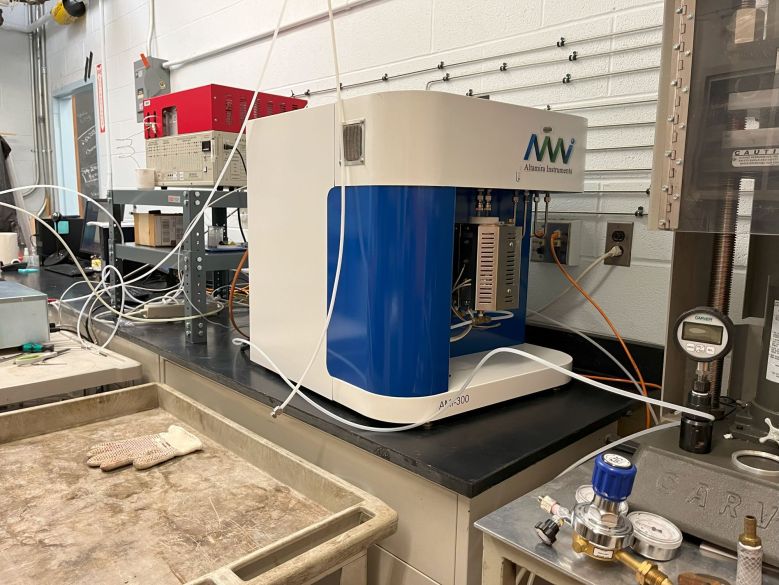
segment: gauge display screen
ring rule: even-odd
[[[693,322],[683,322],[682,336],[682,340],[717,345],[722,345],[723,333],[724,328],[720,326],[704,324]]]

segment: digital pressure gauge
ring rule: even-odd
[[[699,362],[709,362],[717,360],[725,356],[731,349],[734,327],[730,319],[719,311],[709,307],[698,307],[682,314],[676,324],[676,340],[680,348],[693,360]]]
[[[684,353],[697,364],[693,385],[687,396],[686,405],[692,409],[702,413],[711,414],[712,406],[711,377],[710,379],[711,362],[722,359],[731,349],[734,332],[733,323],[726,315],[710,307],[697,307],[682,314],[676,324],[675,334],[677,343]],[[679,447],[686,451],[698,454],[710,453],[712,447],[713,425],[712,419],[687,412],[681,416]]]

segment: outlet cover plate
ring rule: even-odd
[[[634,222],[609,222],[607,225],[606,235],[605,252],[609,251],[616,245],[621,247],[623,251],[621,256],[607,258],[604,262],[605,265],[622,266],[629,267],[631,262],[634,226]]]

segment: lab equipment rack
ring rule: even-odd
[[[207,288],[208,273],[212,274],[214,289],[229,283],[229,271],[236,268],[243,254],[243,250],[218,252],[207,252],[205,244],[207,230],[204,215],[178,252],[165,261],[161,267],[179,269],[184,272],[184,292],[189,302],[185,304],[185,332],[188,343],[207,344],[205,318],[196,316],[207,312]],[[120,223],[123,219],[126,205],[136,205],[183,208],[183,226],[188,226],[204,207],[211,190],[207,187],[181,189],[109,190],[109,201],[113,215]],[[132,261],[145,264],[156,265],[170,252],[171,247],[159,247],[143,246],[130,242],[122,244],[115,226],[110,230],[109,261],[122,271],[122,261]],[[216,192],[211,205],[212,225],[222,226],[226,230],[228,208],[241,208],[247,206],[247,194],[245,190]],[[119,296],[118,289],[114,289],[114,304],[118,306]]]

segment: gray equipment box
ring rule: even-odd
[[[720,438],[728,431],[729,421],[716,423],[714,430],[715,442],[711,453],[698,455],[683,451],[678,447],[679,429],[673,428],[657,432],[641,440],[641,446],[632,460],[639,471],[630,500],[631,508],[657,513],[669,519],[686,533],[731,550],[735,550],[745,514],[757,517],[758,534],[762,539],[766,563],[779,565],[779,478],[746,473],[734,467],[731,458],[733,451],[756,449],[756,445],[739,439],[727,440]],[[777,448],[760,445],[760,449],[775,453]]]
[[[162,66],[167,61],[164,59],[147,57],[148,66],[143,60],[134,61],[134,84],[135,90],[137,122],[143,122],[144,102],[153,97],[170,93],[170,72]]]
[[[160,186],[179,187],[196,186],[209,187],[214,185],[227,161],[230,150],[239,138],[238,151],[229,164],[220,184],[221,186],[236,188],[246,184],[246,173],[243,163],[246,159],[245,137],[234,133],[218,131],[206,131],[194,133],[177,135],[146,140],[146,166],[155,170],[155,185]]]
[[[20,346],[26,343],[45,343],[49,341],[49,325],[47,307],[47,295],[41,292],[14,282],[0,281],[0,350]]]

